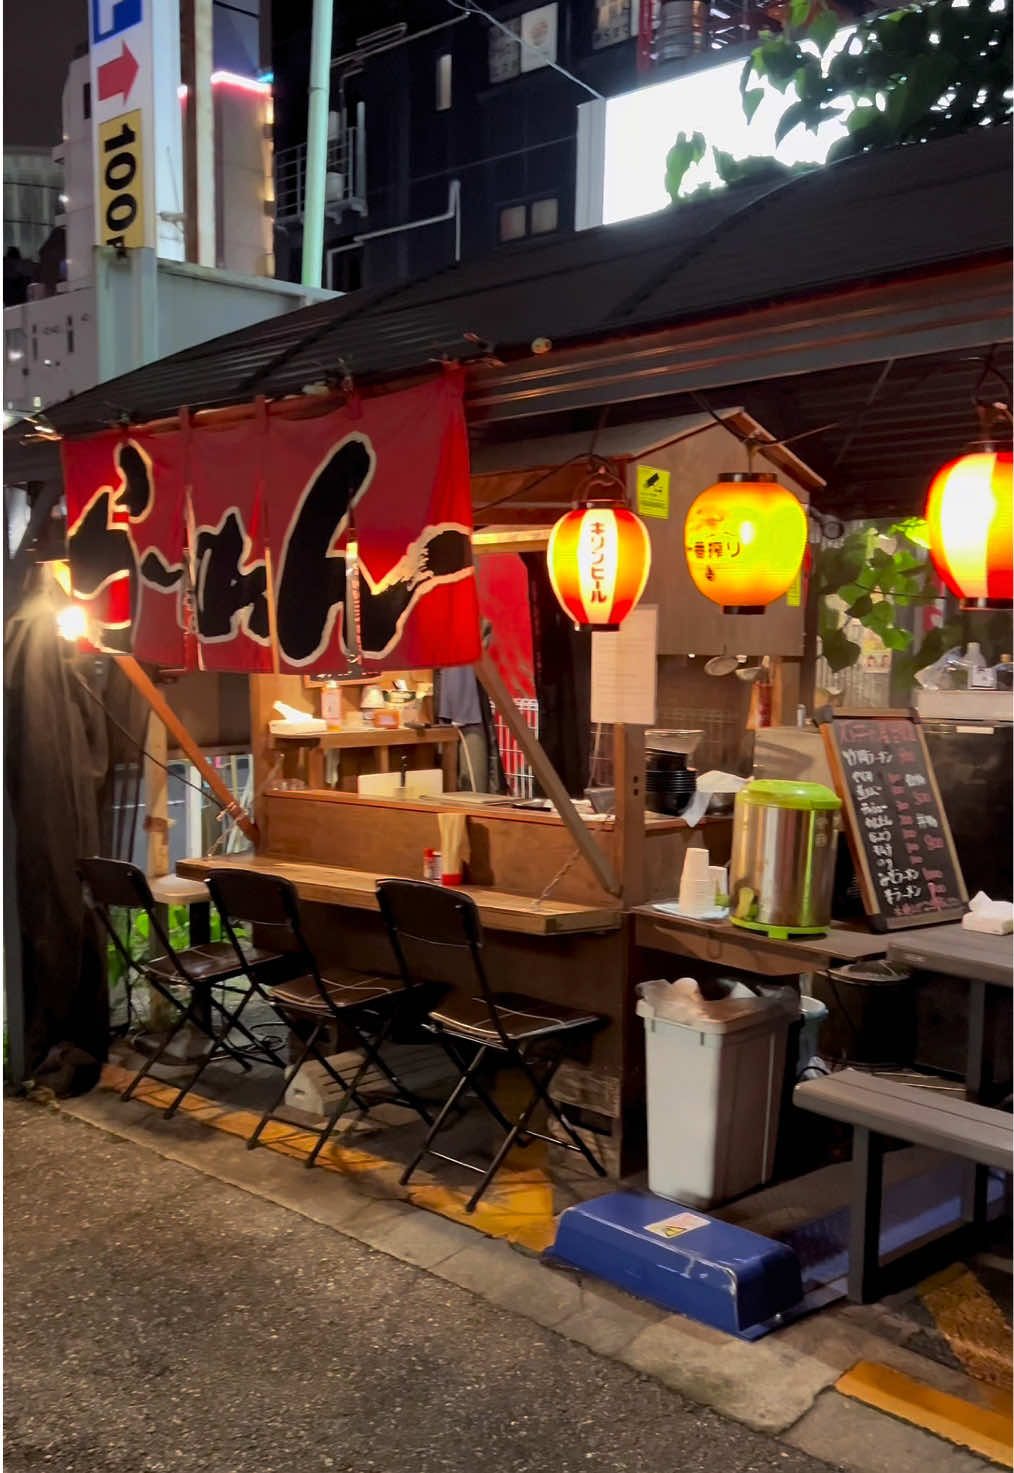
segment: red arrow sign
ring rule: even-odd
[[[139,69],[136,59],[124,41],[119,56],[99,66],[97,73],[99,100],[103,101],[119,96],[126,102]]]

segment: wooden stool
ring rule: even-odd
[[[189,911],[189,941],[190,947],[210,943],[210,924],[211,904],[209,891],[205,883],[171,875],[154,877],[149,881],[151,892],[157,903],[160,921],[168,934],[169,927],[169,906],[174,905],[186,905]]]

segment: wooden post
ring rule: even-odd
[[[488,654],[484,654],[474,667],[476,675],[531,765],[535,778],[553,805],[600,884],[611,894],[620,896],[621,888],[609,859],[596,843],[574,806],[563,783],[542,747],[519,712],[496,666]]]
[[[207,761],[195,740],[134,658],[130,656],[116,656],[117,663],[134,686],[144,697],[155,714],[172,734],[187,757],[197,768],[202,778],[222,804],[223,808],[235,821],[243,833],[256,845],[260,841],[256,825],[241,807],[218,774]]]
[[[261,832],[265,833],[263,806],[263,791],[276,756],[272,748],[268,722],[279,714],[273,710],[275,700],[282,700],[299,708],[306,706],[306,694],[300,677],[295,675],[265,675],[249,676],[250,730],[251,753],[253,770],[254,818]],[[294,775],[294,769],[285,772],[286,777]],[[291,764],[295,759],[294,751],[289,760]]]
[[[168,773],[165,766],[167,759],[168,745],[166,727],[153,710],[149,717],[146,744],[146,754],[144,771],[145,793],[145,828],[147,835],[147,873],[149,880],[168,875],[170,870],[169,853],[168,788]]]
[[[645,727],[615,723],[613,728],[615,804],[622,902],[625,909],[643,903],[645,894]]]

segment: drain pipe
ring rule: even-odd
[[[322,277],[331,55],[334,0],[314,0],[312,27],[308,109],[301,282],[305,286],[320,287]]]
[[[328,272],[329,286],[331,281],[331,263],[335,255],[357,249],[366,242],[404,232],[453,220],[455,228],[454,245],[454,263],[459,265],[461,258],[461,185],[459,179],[451,179],[448,188],[448,205],[445,212],[433,216],[413,220],[374,231],[355,235],[350,242],[340,246],[332,247],[328,252]]]

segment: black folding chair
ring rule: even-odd
[[[178,951],[173,947],[144,873],[126,861],[95,857],[79,860],[78,869],[86,902],[96,914],[124,962],[127,976],[136,975],[162,996],[179,1014],[170,1030],[120,1096],[129,1101],[139,1084],[164,1057],[188,1023],[208,1039],[209,1046],[199,1058],[194,1072],[163,1113],[169,1119],[215,1058],[228,1057],[249,1072],[252,1057],[284,1069],[284,1060],[265,1039],[258,1039],[241,1017],[253,995],[264,995],[259,976],[268,967],[285,964],[282,956],[251,947],[245,956],[238,954],[233,942],[210,942]],[[158,957],[135,958],[116,929],[111,912],[113,906],[142,911],[148,916],[150,934],[164,952]],[[229,1034],[238,1034],[246,1041],[242,1047],[230,1040]],[[182,1002],[173,989],[185,989],[187,999]]]
[[[602,1024],[599,1016],[516,993],[493,992],[482,961],[482,933],[478,911],[471,898],[452,889],[416,881],[389,879],[377,882],[379,905],[406,985],[419,984],[406,956],[406,943],[414,955],[431,956],[440,968],[465,960],[479,988],[479,997],[453,996],[429,1013],[426,1026],[435,1034],[460,1076],[417,1152],[400,1177],[405,1185],[425,1156],[430,1155],[480,1173],[482,1178],[465,1207],[471,1213],[515,1144],[526,1145],[535,1137],[580,1153],[600,1177],[607,1173],[549,1093],[549,1086],[573,1038]],[[489,1167],[482,1167],[435,1150],[433,1144],[465,1090],[471,1090],[506,1134]],[[479,1074],[491,1049],[502,1061],[521,1070],[531,1087],[531,1098],[513,1121],[504,1113]],[[532,1129],[529,1122],[540,1101],[567,1137],[563,1141]],[[458,1044],[477,1046],[470,1059]]]
[[[322,972],[303,931],[296,888],[283,878],[251,870],[224,868],[210,872],[206,881],[227,933],[240,957],[245,953],[236,931],[236,921],[254,919],[260,928],[275,928],[288,950],[296,975],[269,990],[268,1000],[287,1027],[298,1033],[298,1024],[310,1026],[293,1067],[246,1143],[249,1149],[255,1148],[265,1126],[276,1114],[290,1082],[308,1060],[313,1059],[343,1091],[325,1128],[316,1133],[318,1138],[304,1165],[311,1168],[326,1141],[331,1137],[351,1104],[356,1104],[362,1116],[378,1103],[401,1103],[411,1108],[428,1124],[432,1118],[424,1102],[403,1084],[380,1051],[396,1022],[423,1017],[431,994],[417,988],[414,999],[396,980],[333,967]],[[320,1048],[320,1039],[331,1023],[349,1031],[362,1051],[361,1061],[350,1078],[345,1078]],[[392,1095],[370,1101],[360,1090],[371,1065],[392,1085]]]

